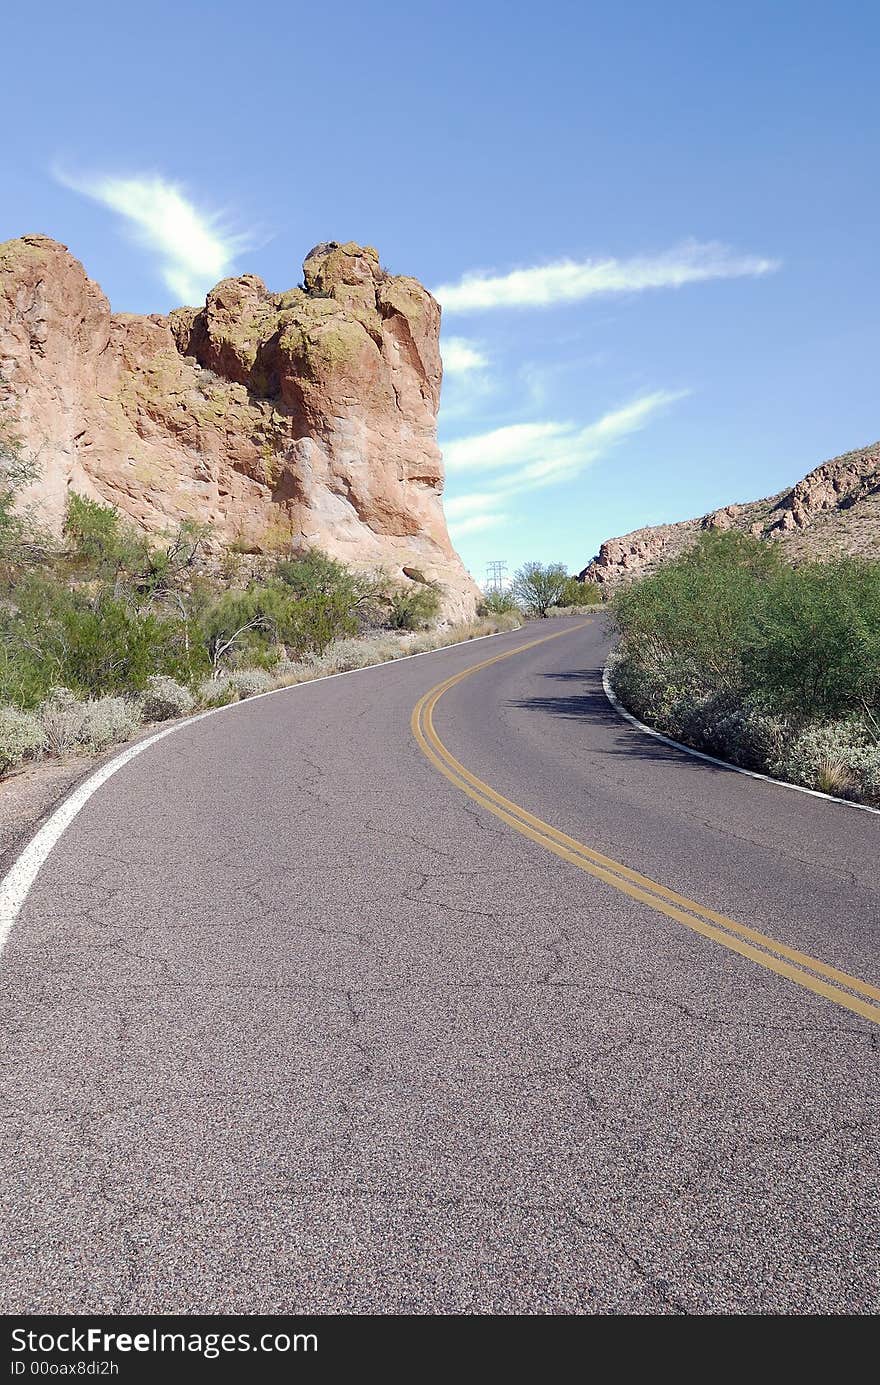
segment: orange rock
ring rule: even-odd
[[[446,614],[459,619],[472,615],[478,592],[449,541],[442,507],[443,467],[435,432],[441,380],[438,303],[414,278],[386,276],[373,249],[332,243],[315,248],[304,262],[304,287],[275,295],[253,274],[222,281],[208,295],[205,305],[148,317],[112,313],[103,293],[65,248],[47,237],[30,235],[0,246],[0,404],[11,407],[19,434],[41,464],[41,478],[27,498],[50,529],[60,532],[69,489],[113,505],[144,529],[162,532],[186,517],[210,524],[217,545],[236,540],[257,552],[312,544],[362,569],[380,566],[401,579],[407,566],[442,584]]]

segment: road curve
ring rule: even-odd
[[[85,805],[39,872],[0,963],[4,1032],[2,1233],[7,1259],[0,1304],[6,1312],[705,1313],[873,1313],[880,1305],[877,1022],[766,964],[793,953],[845,979],[833,988],[870,1006],[878,969],[878,818],[700,763],[633,730],[609,708],[600,684],[608,637],[598,616],[526,630],[252,701],[179,729],[120,770]],[[430,714],[437,743],[495,798],[475,798],[428,757],[409,725],[415,708],[444,681]],[[774,942],[755,959],[687,922],[716,916]],[[567,857],[521,827],[537,821],[578,845]],[[656,906],[672,893],[696,907],[682,919]]]

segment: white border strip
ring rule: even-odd
[[[852,809],[874,814],[880,814],[880,809],[846,800],[802,786],[779,780],[770,776],[749,770],[692,748],[660,733],[640,721],[622,705],[611,686],[607,663],[603,670],[602,684],[606,697],[616,712],[640,732],[692,757],[709,763],[721,768],[782,788],[798,792]]]
[[[22,850],[0,883],[0,955],[37,875],[55,845],[86,803],[109,778],[149,747],[179,730],[205,718],[281,693],[289,693],[316,683],[384,667],[395,666],[407,660],[463,647],[516,631],[500,631],[490,634],[344,671],[277,688],[178,720],[132,745],[104,764],[75,788],[52,813]]]

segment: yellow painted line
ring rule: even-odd
[[[691,900],[556,829],[501,794],[471,772],[448,750],[434,727],[433,714],[439,700],[450,689],[481,670],[554,639],[587,628],[581,625],[538,638],[469,667],[428,690],[413,709],[411,724],[414,737],[428,760],[453,784],[481,806],[525,836],[604,883],[753,962],[873,1022],[880,1024],[880,988]]]

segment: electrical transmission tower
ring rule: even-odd
[[[507,569],[507,562],[502,560],[494,560],[487,563],[487,589],[497,592],[501,592],[504,588]]]

